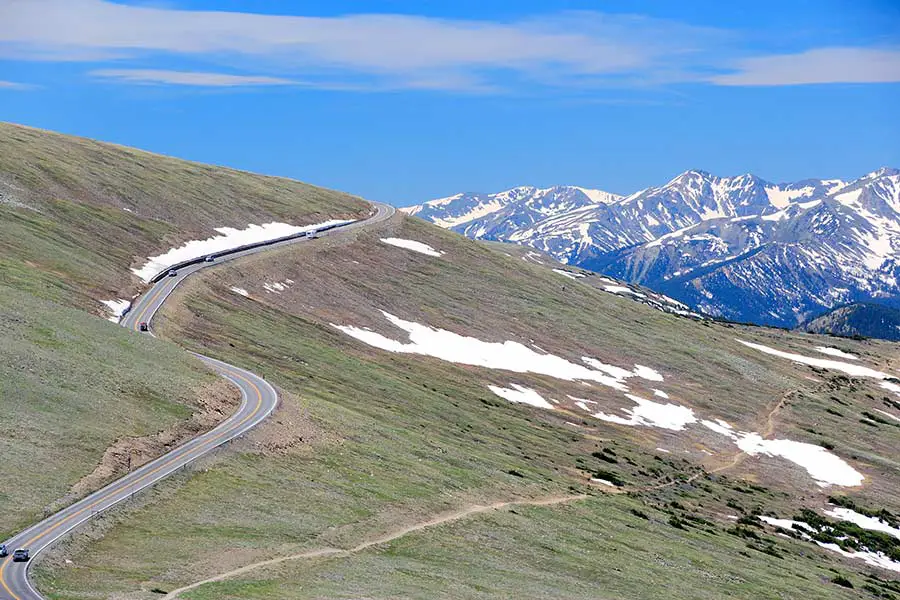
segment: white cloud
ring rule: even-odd
[[[287,79],[263,76],[250,76],[205,72],[195,72],[143,69],[105,69],[92,71],[88,74],[96,77],[118,80],[135,83],[160,84],[168,84],[192,86],[225,87],[271,85],[292,85],[298,82]]]
[[[216,11],[192,11],[120,4],[102,0],[0,0],[0,56],[31,60],[74,60],[95,61],[173,55],[230,64],[253,65],[253,69],[335,85],[356,84],[397,88],[495,90],[498,80],[529,80],[551,85],[585,85],[594,80],[631,76],[639,72],[651,79],[651,73],[670,72],[675,66],[668,63],[672,57],[695,53],[699,38],[720,35],[715,31],[664,20],[590,12],[557,14],[506,22],[433,18],[408,15],[361,14],[332,17],[285,16]]]
[[[713,83],[730,86],[771,86],[844,83],[877,83],[900,82],[900,50],[837,47],[812,49],[801,53],[750,58],[739,61],[737,73],[720,75],[710,79]]]
[[[0,89],[19,90],[25,90],[30,89],[34,86],[27,84],[16,82],[0,80]]]
[[[557,88],[593,89],[612,86],[634,88],[689,83],[737,86],[900,81],[900,49],[816,48],[793,54],[747,57],[748,49],[737,46],[741,33],[640,16],[583,11],[546,14],[506,21],[443,18],[389,14],[353,14],[330,17],[291,16],[219,11],[180,10],[163,6],[126,4],[103,0],[0,0],[0,59],[107,63],[95,73],[127,82],[190,85],[295,85],[345,90],[385,90],[410,89],[493,93],[512,89]],[[171,71],[172,58],[190,61],[191,68]],[[222,65],[249,75],[221,75]],[[131,60],[141,60],[139,68],[132,68]]]

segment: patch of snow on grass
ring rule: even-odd
[[[791,360],[795,362],[812,366],[840,371],[852,376],[868,377],[879,379],[888,379],[890,375],[864,366],[826,359],[820,359],[782,351],[764,345],[744,341],[738,339],[737,341],[746,346],[768,354]],[[900,392],[900,386],[896,386],[898,392]]]
[[[220,235],[202,240],[193,240],[158,256],[148,258],[148,262],[138,269],[132,269],[133,273],[145,282],[149,282],[154,276],[179,263],[234,249],[244,245],[275,240],[322,227],[344,224],[351,222],[347,220],[331,220],[319,224],[298,226],[275,222],[259,225],[251,225],[241,230],[228,227],[215,228]]]
[[[590,481],[594,483],[598,483],[611,487],[618,487],[613,483],[607,480],[600,478],[591,478]]]
[[[554,268],[553,271],[554,272],[574,280],[580,279],[585,277],[585,275],[581,273],[577,273],[568,271],[561,269]]]
[[[738,447],[751,456],[761,454],[784,458],[804,468],[821,488],[832,484],[843,486],[858,486],[863,482],[864,476],[854,469],[842,459],[831,453],[821,446],[784,439],[768,440],[764,439],[757,433],[741,433],[736,440]]]
[[[669,395],[664,391],[657,389],[653,389],[654,396],[659,397],[665,399],[669,399]]]
[[[895,562],[881,552],[859,551],[845,551],[836,544],[814,541],[817,545],[837,553],[845,557],[864,560],[867,564],[896,572],[900,572],[900,562]]]
[[[771,525],[784,529],[798,531],[804,539],[811,541],[819,546],[848,558],[860,559],[870,565],[893,571],[900,572],[900,563],[892,560],[881,552],[872,552],[867,550],[859,551],[846,551],[836,544],[822,542],[814,539],[805,532],[814,532],[813,528],[804,522],[760,516],[761,520]]]
[[[820,346],[815,349],[824,354],[832,356],[854,360],[858,360],[859,357],[849,353],[844,352],[839,349],[832,347],[828,347]]]
[[[659,447],[654,450],[664,453],[671,453],[671,451],[663,448],[662,448]]]
[[[880,519],[864,515],[847,508],[841,507],[836,507],[830,510],[824,512],[829,516],[853,523],[864,529],[882,532],[894,537],[900,540],[900,529],[895,528]]]
[[[715,421],[705,420],[701,421],[702,424],[709,429],[727,437],[731,439],[735,439],[736,435],[731,425],[728,423],[720,419],[716,419]]]
[[[658,371],[646,366],[636,364],[633,372],[635,376],[651,381],[655,381],[659,382],[663,381],[663,376]]]
[[[628,391],[623,379],[636,375],[630,371],[591,359],[588,363],[598,370],[588,368],[552,354],[540,354],[520,343],[512,341],[498,342],[487,342],[474,338],[404,320],[389,313],[381,311],[387,320],[408,334],[408,342],[394,340],[376,332],[353,326],[331,325],[346,334],[368,345],[392,352],[429,356],[455,363],[521,373],[531,373],[547,375],[568,381],[593,381],[620,391]]]
[[[878,409],[874,409],[875,411],[880,413],[896,421],[900,422],[900,417],[894,415],[885,411]]]
[[[233,292],[238,294],[242,296],[249,297],[249,294],[246,289],[241,288],[237,287],[232,287],[229,289]]]
[[[121,320],[121,318],[130,307],[131,306],[131,302],[127,300],[119,299],[117,300],[106,300],[101,302],[105,305],[112,311],[112,315],[107,319],[112,322],[117,323]]]
[[[553,409],[553,405],[548,402],[534,390],[517,384],[511,384],[513,388],[506,388],[490,385],[488,386],[491,391],[497,395],[513,403],[521,403],[526,404],[540,408]]]
[[[279,293],[286,290],[293,281],[291,280],[285,280],[284,284],[281,282],[267,283],[262,286],[269,293]]]
[[[781,519],[762,515],[758,519],[770,525],[788,530],[795,529],[802,529],[811,531],[812,529],[807,523],[788,519]]]
[[[628,414],[628,418],[602,413],[596,413],[593,417],[609,422],[625,425],[638,425],[658,427],[678,431],[683,430],[687,424],[693,423],[697,420],[692,410],[689,408],[673,404],[661,404],[632,395],[625,394],[630,399],[637,404],[634,408],[624,410]]]
[[[436,250],[429,245],[421,242],[400,238],[382,238],[380,241],[386,244],[407,249],[430,256],[437,257],[443,256],[444,252]]]
[[[900,396],[900,385],[888,381],[884,381],[879,385],[883,388],[898,394]]]
[[[629,294],[638,297],[646,297],[644,293],[637,292],[625,286],[615,285],[604,285],[604,290],[611,293],[618,294]]]

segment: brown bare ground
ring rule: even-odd
[[[55,505],[64,506],[85,495],[159,457],[185,442],[212,429],[224,420],[236,409],[241,399],[239,390],[224,379],[218,379],[198,389],[196,397],[198,408],[188,420],[179,422],[175,426],[158,432],[151,436],[121,438],[106,450],[97,467],[89,474],[77,482],[64,497],[57,501]]]
[[[299,397],[278,389],[280,401],[275,413],[260,426],[248,433],[247,440],[254,451],[269,455],[306,454],[316,443],[337,441],[338,437],[335,433],[325,431],[315,423]]]

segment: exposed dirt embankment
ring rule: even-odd
[[[94,470],[75,484],[66,495],[49,508],[55,511],[55,506],[65,506],[110,482],[134,470],[185,442],[213,428],[235,411],[241,400],[240,391],[224,379],[217,379],[200,388],[197,393],[197,409],[189,420],[179,422],[176,426],[158,432],[152,436],[122,438],[106,449],[102,458]]]

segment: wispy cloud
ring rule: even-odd
[[[35,87],[33,85],[17,82],[0,80],[0,89],[12,90],[16,90],[20,91],[32,89]]]
[[[801,53],[750,58],[738,62],[738,72],[713,77],[711,81],[719,85],[738,86],[772,86],[845,83],[879,83],[900,82],[900,50],[890,50],[863,48],[839,48],[812,49]]]
[[[0,11],[4,16],[0,29],[0,56],[31,60],[102,61],[177,55],[213,63],[226,62],[303,80],[397,88],[487,90],[511,83],[529,82],[544,85],[585,85],[595,80],[631,76],[638,72],[648,78],[673,68],[672,59],[698,53],[704,39],[723,35],[713,30],[644,17],[607,15],[591,12],[562,14],[505,22],[442,19],[402,15],[352,15],[336,17],[279,16],[231,12],[191,11],[119,4],[103,0],[0,0]]]
[[[96,77],[124,81],[133,83],[154,84],[168,84],[190,86],[217,87],[260,86],[283,85],[294,85],[300,83],[292,80],[265,76],[252,76],[217,73],[143,69],[102,69],[92,71],[88,74]]]
[[[122,4],[106,0],[0,0],[0,58],[37,61],[78,61],[92,64],[94,76],[130,83],[202,86],[292,85],[348,90],[385,90],[408,89],[489,93],[512,90],[667,87],[684,83],[731,86],[900,81],[900,50],[862,48],[815,48],[793,54],[768,55],[764,49],[739,48],[740,33],[639,16],[606,14],[593,11],[567,12],[502,22],[381,14],[361,14],[332,17],[285,16],[219,11],[177,10],[158,3]]]

